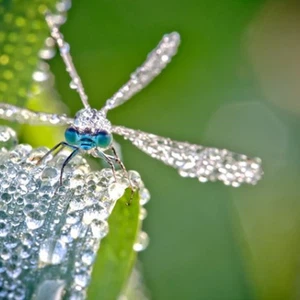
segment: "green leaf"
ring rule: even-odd
[[[14,1],[0,0],[0,101],[18,105],[24,106],[29,96],[33,81],[32,75],[37,66],[39,60],[38,53],[42,47],[46,38],[50,34],[44,19],[44,14],[47,9],[52,10],[57,0],[32,0],[28,1],[16,0]]]
[[[109,226],[109,234],[103,241],[101,244],[94,267],[91,284],[88,290],[88,299],[114,300],[118,298],[125,286],[129,277],[136,259],[136,253],[133,249],[134,241],[135,243],[140,227],[139,213],[140,211],[139,196],[138,192],[135,193],[130,206],[126,205],[130,196],[131,191],[127,189],[123,197],[119,199],[111,215],[108,220]]]

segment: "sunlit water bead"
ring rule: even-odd
[[[143,207],[146,203],[148,203],[150,199],[150,193],[148,189],[144,187],[145,188],[141,188],[139,192],[140,198],[140,203]]]
[[[111,169],[105,168],[97,172],[95,172],[95,175],[99,178],[97,182],[97,185],[101,188],[106,190],[109,183],[113,181],[113,173]]]
[[[90,277],[88,273],[83,271],[76,274],[75,273],[74,280],[75,285],[76,283],[75,289],[81,290],[83,288],[87,287],[89,283]]]
[[[113,181],[108,187],[108,193],[109,197],[115,201],[122,197],[124,193],[126,188],[129,187],[129,182],[127,179],[123,178],[122,179],[118,179],[117,182]]]
[[[84,199],[83,199],[82,195],[78,195],[80,196],[73,196],[70,202],[69,201],[68,209],[68,213],[76,211],[80,211],[84,209],[85,205]]]
[[[91,232],[93,237],[99,239],[101,239],[107,235],[109,230],[108,225],[109,224],[105,221],[97,220],[93,220],[91,224],[90,225]]]
[[[21,275],[22,271],[22,267],[19,265],[15,263],[11,262],[9,262],[6,266],[6,272],[7,276],[13,279],[14,279],[18,278]]]
[[[135,171],[130,170],[128,173],[130,180],[131,184],[135,187],[139,189],[140,189],[144,188],[144,184],[139,173]],[[124,174],[123,175],[124,177]]]
[[[13,197],[10,193],[6,192],[5,192],[3,193],[2,193],[1,197],[1,201],[5,203],[6,205],[10,203],[12,201]],[[1,211],[0,213],[0,220],[1,218]],[[8,186],[6,189],[7,189],[10,187]]]
[[[88,226],[83,223],[79,222],[71,226],[69,230],[69,233],[72,238],[72,239],[76,239],[84,237],[87,231],[88,227]]]
[[[84,251],[82,255],[81,260],[85,265],[90,266],[92,265],[96,257],[96,252],[92,250],[88,249]]]
[[[16,247],[17,247],[20,242],[18,238],[12,234],[8,234],[5,239],[5,242],[4,243],[7,248],[12,249]]]
[[[139,219],[142,221],[146,219],[147,215],[147,210],[143,207],[141,207],[140,210]]]
[[[8,235],[9,231],[10,233],[11,226],[8,222],[2,219],[1,221],[0,219],[0,238],[2,238]]]
[[[45,167],[41,174],[41,178],[42,182],[46,182],[48,184],[50,183],[51,186],[57,183],[58,177],[59,177],[59,173],[57,169],[53,167]]]
[[[33,148],[29,145],[25,145],[21,144],[23,145],[18,145],[11,151],[10,152],[10,158],[9,156],[10,161],[15,163],[20,162],[26,159],[24,158],[29,154],[32,149]]]
[[[87,225],[91,224],[94,220],[98,220],[102,221],[107,219],[109,215],[109,213],[107,209],[100,203],[97,203],[90,206],[86,207],[85,206],[85,211],[84,211],[82,219],[83,223],[87,224]]]
[[[41,213],[34,209],[35,210],[30,211],[26,214],[25,223],[28,229],[31,230],[35,230],[41,227],[43,224],[45,220],[45,216],[41,214]]]
[[[3,148],[9,150],[15,147],[18,143],[18,140],[15,131],[10,128],[6,126],[0,126],[0,150]]]
[[[81,211],[73,211],[75,212],[70,212],[66,214],[66,224],[71,225],[78,223],[81,220],[83,212]]]
[[[85,182],[85,180],[83,174],[72,174],[72,177],[70,177],[69,182],[69,184],[68,184],[71,189],[80,188],[78,187],[83,187],[83,186]]]
[[[133,249],[137,252],[138,252],[142,251],[146,249],[149,243],[149,237],[147,233],[142,231],[140,232],[139,233],[137,239],[134,244],[133,247]]]
[[[58,240],[54,238],[48,238],[40,245],[39,256],[39,266],[50,265],[48,264],[54,265],[59,264],[64,260],[67,253],[67,248],[65,242]]]
[[[25,172],[21,170],[22,171],[19,171],[16,175],[15,181],[16,180],[18,184],[18,185],[25,186],[29,183],[30,179],[31,179],[29,174],[27,173],[29,172]]]
[[[20,168],[19,166],[15,164],[10,161],[8,161],[5,163],[6,169],[6,179],[10,181],[15,178],[18,172],[19,170],[20,172]]]

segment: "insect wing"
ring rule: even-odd
[[[52,114],[50,113],[36,112],[26,109],[4,103],[0,103],[0,119],[16,122],[24,124],[41,125],[53,125],[57,126],[68,125],[73,123],[73,119],[69,118],[65,115]]]
[[[162,39],[158,45],[153,51],[149,53],[146,60],[135,72],[131,74],[130,80],[117,91],[111,98],[107,100],[103,110],[106,111],[110,110],[122,104],[128,100],[137,93],[145,87],[157,76],[158,76],[171,60],[172,58],[177,52],[178,47],[180,43],[180,35],[176,32],[164,35]]]
[[[224,184],[236,187],[241,185],[242,183],[255,184],[259,181],[263,174],[261,164],[260,158],[250,158],[245,155],[235,153],[225,149],[211,148],[185,142],[174,141],[170,139],[120,126],[113,126],[113,133],[120,135],[132,142],[138,148],[149,155],[178,170],[179,174],[183,177],[197,178],[202,182],[221,180]]]

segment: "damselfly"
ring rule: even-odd
[[[128,82],[124,85],[105,103],[104,107],[99,110],[91,108],[81,80],[74,66],[70,53],[70,48],[53,19],[51,15],[47,15],[46,20],[49,26],[52,37],[56,42],[71,79],[71,85],[78,92],[84,108],[77,113],[74,119],[66,116],[32,111],[7,104],[0,104],[0,118],[21,123],[56,125],[67,125],[68,127],[65,132],[65,141],[59,143],[46,154],[42,159],[48,156],[55,150],[59,151],[68,146],[72,151],[63,164],[60,176],[60,184],[62,184],[63,172],[64,168],[73,157],[80,153],[87,153],[105,160],[111,167],[114,173],[116,163],[120,165],[126,176],[128,176],[124,165],[113,146],[113,134],[120,135],[132,142],[135,146],[149,155],[178,170],[179,174],[184,177],[197,178],[201,182],[221,180],[224,184],[236,187],[243,183],[256,184],[263,174],[260,158],[252,158],[223,149],[211,148],[185,142],[181,142],[121,126],[112,125],[106,116],[108,111],[124,103],[150,83],[166,66],[175,54],[180,43],[180,35],[175,32],[165,35],[155,49],[149,53],[145,61],[131,76]]]

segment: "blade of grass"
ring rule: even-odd
[[[108,221],[109,225],[109,235],[102,241],[98,254],[97,259],[95,263],[90,286],[88,290],[88,299],[91,300],[97,299],[108,300],[114,300],[118,298],[124,287],[130,275],[136,259],[136,253],[133,249],[140,227],[139,212],[140,211],[139,196],[138,192],[135,192],[132,203],[130,206],[125,205],[130,196],[130,190],[127,190],[122,198],[119,199]]]

